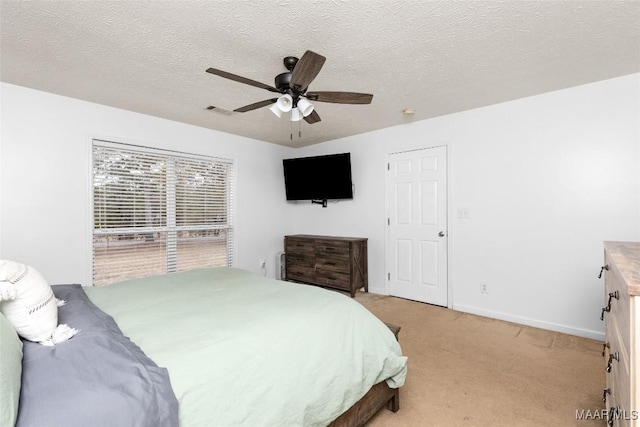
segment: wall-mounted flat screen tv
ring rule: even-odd
[[[286,195],[286,199],[291,201],[298,200],[353,199],[353,193],[351,171],[350,152],[330,155],[285,159],[283,161]]]

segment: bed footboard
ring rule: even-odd
[[[361,427],[369,420],[385,405],[393,412],[397,412],[400,406],[399,397],[399,389],[390,388],[384,380],[382,382],[375,385],[357,402],[348,410],[330,424],[329,427]],[[394,334],[397,340],[401,327],[391,324],[385,323]]]
[[[384,381],[372,387],[368,393],[348,410],[330,424],[329,427],[358,427],[362,426],[382,408],[386,405],[389,410],[396,412],[399,410],[399,389],[392,389]]]

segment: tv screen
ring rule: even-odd
[[[299,158],[285,159],[283,161],[286,195],[286,200],[316,200],[339,199],[353,199],[351,175],[350,153]]]

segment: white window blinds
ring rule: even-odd
[[[92,157],[93,189],[93,284],[103,286],[117,281],[197,268],[233,265],[233,161],[94,140]]]

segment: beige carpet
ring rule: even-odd
[[[576,411],[589,410],[594,411],[603,409],[602,394],[605,383],[605,363],[601,355],[602,343],[596,341],[463,313],[448,309],[398,298],[359,292],[355,298],[382,320],[402,327],[399,338],[404,354],[408,356],[408,375],[405,385],[400,392],[400,410],[396,414],[384,409],[369,422],[368,427],[394,426],[581,426],[586,427],[607,425],[604,420],[577,420]]]

